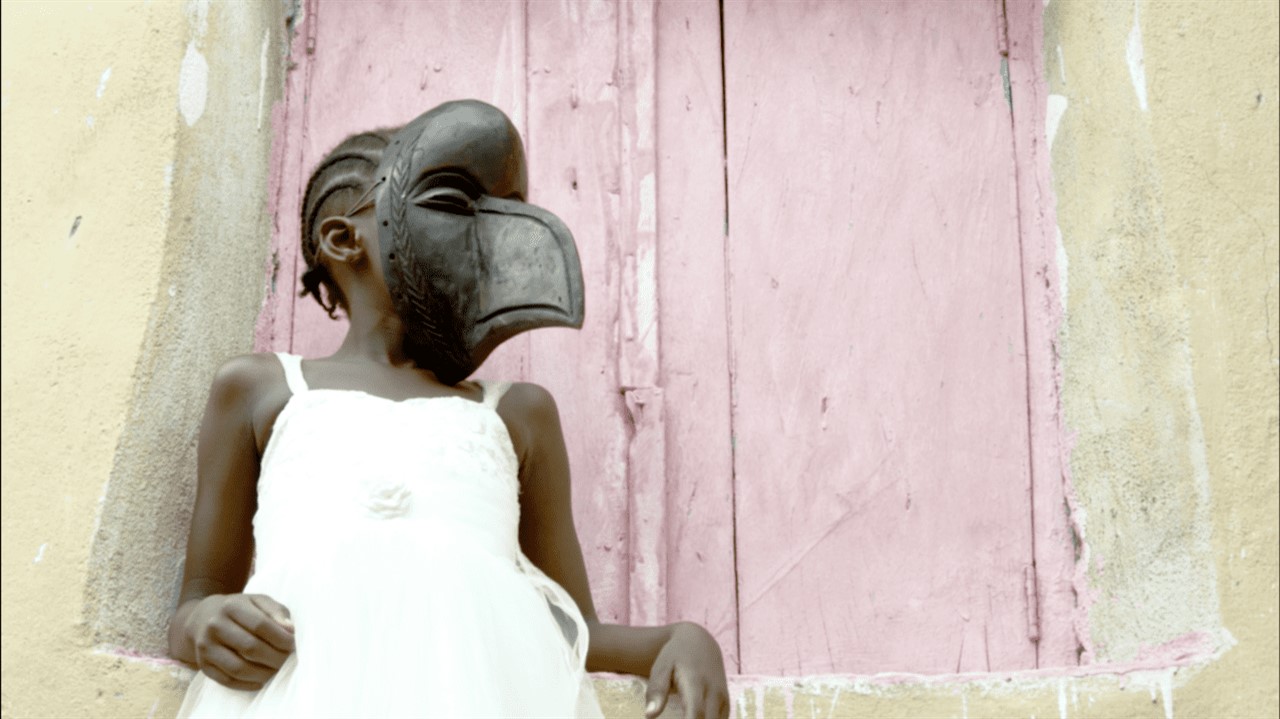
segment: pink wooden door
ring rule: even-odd
[[[558,397],[574,472],[575,513],[599,612],[604,619],[644,624],[686,618],[708,625],[724,647],[730,672],[773,673],[1000,670],[1035,666],[1031,520],[1026,379],[1012,137],[1000,72],[1000,3],[680,2],[309,2],[293,47],[294,68],[277,126],[276,269],[258,346],[322,357],[338,345],[345,327],[293,292],[300,270],[297,211],[307,174],[331,147],[352,131],[401,123],[447,98],[476,97],[503,107],[522,130],[529,158],[531,200],[562,216],[577,238],[587,287],[587,323],[582,331],[544,330],[519,337],[498,350],[478,375],[538,381]]]
[[[1032,554],[1026,382],[1016,188],[1010,109],[1001,86],[1000,3],[726,2],[724,6],[730,328],[732,332],[733,422],[742,671],[792,673],[1001,670],[1036,666],[1036,646],[1029,633],[1026,585]]]

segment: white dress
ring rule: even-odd
[[[256,547],[255,570],[244,591],[269,595],[289,608],[295,627],[296,651],[260,691],[231,690],[198,673],[188,691],[178,717],[598,717],[602,714],[584,669],[588,636],[583,619],[571,597],[523,556],[518,543],[518,461],[496,404],[507,386],[486,384],[483,403],[454,396],[393,401],[358,391],[307,389],[298,356],[280,354],[292,396],[277,418],[262,460],[253,528]]]

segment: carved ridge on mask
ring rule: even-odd
[[[433,290],[433,278],[416,256],[405,219],[408,201],[410,170],[421,151],[416,139],[410,152],[402,152],[391,169],[389,187],[393,232],[393,258],[405,276],[403,280],[396,271],[385,272],[393,302],[399,308],[411,307],[419,322],[409,324],[407,338],[411,355],[415,355],[414,346],[425,348],[433,361],[426,367],[434,372],[440,381],[451,385],[465,378],[472,370],[468,358],[460,354],[461,336],[454,314],[448,304],[437,299]]]

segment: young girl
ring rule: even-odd
[[[576,254],[551,240],[569,236],[550,214],[524,203],[525,162],[518,134],[500,110],[469,100],[437,107],[396,134],[371,132],[344,140],[315,171],[305,192],[302,228],[303,286],[333,317],[339,309],[351,319],[345,340],[334,356],[312,361],[285,354],[250,354],[229,360],[215,376],[199,437],[199,478],[181,596],[170,626],[170,654],[199,668],[179,715],[195,717],[431,717],[600,716],[586,670],[647,676],[646,715],[653,718],[677,692],[689,717],[728,717],[727,687],[720,649],[707,631],[691,623],[645,628],[602,624],[595,614],[571,513],[569,468],[553,397],[536,384],[477,383],[463,379],[499,341],[523,329],[566,321],[537,320],[537,314],[572,311],[553,260],[542,275],[519,265],[538,251],[576,265]],[[516,301],[521,292],[546,295],[542,309]],[[430,295],[432,310],[424,316],[414,289]],[[431,288],[404,287],[416,275]],[[477,262],[490,274],[476,280]]]

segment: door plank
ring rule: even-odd
[[[619,231],[623,227],[618,74],[618,8],[614,3],[528,2],[528,133],[526,147],[530,165],[530,200],[560,216],[575,235],[583,270],[586,295],[586,320],[582,330],[544,329],[530,334],[529,374],[557,396],[574,476],[574,506],[597,611],[606,622],[629,620],[628,454],[631,430],[619,375],[621,275]]]
[[[1034,667],[1036,646],[1027,637],[1024,571],[1031,560],[1026,369],[1010,116],[1002,88],[996,3],[734,3],[724,3],[729,203],[729,262],[742,668],[743,672],[948,672]]]
[[[737,615],[734,565],[733,472],[730,439],[728,336],[725,299],[723,122],[719,14],[716,3],[661,3],[657,5],[657,198],[662,382],[666,407],[668,598],[670,618],[701,622],[717,637],[731,672],[737,667]]]

